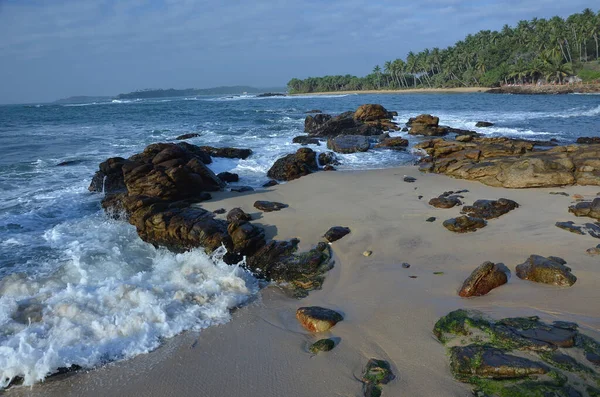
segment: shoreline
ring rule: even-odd
[[[486,92],[490,89],[486,87],[460,87],[458,88],[426,88],[394,90],[359,90],[337,91],[305,93],[293,94],[288,94],[288,96],[302,96],[325,95],[342,95],[365,94],[439,94],[464,93],[482,93]]]
[[[470,396],[472,387],[455,381],[451,376],[445,349],[432,335],[432,328],[438,318],[457,308],[479,309],[495,317],[539,315],[544,320],[577,321],[584,332],[597,339],[600,332],[600,300],[598,259],[586,255],[585,250],[597,244],[597,239],[569,233],[554,226],[555,221],[578,220],[566,210],[573,200],[568,197],[547,194],[553,190],[595,198],[598,186],[571,186],[563,188],[511,189],[488,187],[477,182],[453,179],[443,175],[422,173],[413,165],[378,170],[318,172],[272,188],[239,194],[221,191],[201,206],[208,210],[239,207],[253,215],[256,223],[264,227],[270,239],[300,238],[300,250],[313,246],[330,226],[349,226],[352,233],[331,245],[337,264],[326,276],[323,288],[300,300],[290,299],[273,287],[265,288],[256,302],[236,310],[231,321],[224,325],[178,335],[153,352],[93,370],[47,381],[32,387],[15,387],[5,391],[6,396],[35,395],[167,395],[284,395],[295,397],[310,395],[358,395],[361,385],[355,380],[370,357],[389,360],[398,378],[384,387],[384,395]],[[445,191],[468,189],[464,202],[505,197],[517,201],[522,207],[489,222],[488,226],[474,233],[459,235],[444,230],[440,222],[458,214],[460,208],[438,209],[428,206],[427,201]],[[572,288],[560,288],[532,283],[518,279],[513,269],[531,254],[563,256],[579,280]],[[459,298],[456,291],[474,268],[487,260],[505,263],[514,273],[508,283],[485,296],[469,299]],[[314,336],[301,329],[294,317],[297,307],[319,305],[341,311],[346,318],[329,333]],[[307,342],[329,336],[340,338],[340,343],[333,351],[315,356],[306,353]],[[255,200],[282,201],[290,206],[278,212],[260,213],[251,206]],[[402,182],[405,175],[416,177],[416,183]],[[433,223],[424,222],[430,215],[439,218]],[[361,255],[366,249],[374,252],[369,258]],[[412,264],[408,270],[399,265],[404,262]]]

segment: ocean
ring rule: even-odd
[[[29,385],[62,368],[77,366],[89,368],[156,349],[163,340],[186,330],[197,330],[230,321],[230,310],[257,296],[260,283],[240,267],[223,264],[221,250],[210,257],[199,250],[177,255],[142,242],[132,225],[106,217],[100,207],[101,195],[86,190],[99,163],[112,156],[128,157],[153,142],[173,142],[177,136],[187,133],[200,134],[186,142],[203,145],[251,148],[255,153],[246,160],[217,159],[209,166],[214,172],[230,171],[240,174],[240,184],[258,187],[267,181],[266,172],[276,159],[301,147],[291,139],[302,134],[305,112],[314,109],[333,114],[355,109],[363,103],[379,103],[398,114],[398,124],[424,112],[439,116],[442,125],[478,131],[484,135],[546,140],[554,138],[561,143],[570,143],[580,136],[600,136],[600,95],[525,96],[477,94],[391,94],[382,95],[345,95],[257,98],[253,95],[135,100],[69,105],[40,104],[0,106],[0,325],[0,388],[20,376]],[[415,162],[414,154],[383,149],[341,156],[340,171],[391,167]],[[494,127],[475,128],[476,121],[493,121]],[[326,151],[326,146],[309,146],[317,151]],[[407,135],[396,131],[391,136]],[[413,144],[419,138],[408,137]]]

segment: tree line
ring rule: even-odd
[[[436,48],[408,53],[405,59],[399,58],[374,67],[371,73],[363,77],[348,75],[313,77],[302,79],[293,78],[288,83],[288,92],[293,93],[303,93],[333,91],[417,88],[449,88],[465,86],[482,86],[491,87],[506,84],[535,84],[542,83],[563,84],[569,78],[577,74],[584,80],[600,79],[599,41],[600,37],[600,13],[587,8],[583,12],[574,14],[564,19],[558,16],[548,19],[521,20],[514,28],[506,25],[499,31],[483,30],[475,34],[470,34],[464,39],[445,49]]]

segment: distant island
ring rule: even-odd
[[[189,96],[212,95],[221,95],[242,94],[246,93],[251,94],[258,94],[268,92],[270,93],[274,92],[281,93],[286,92],[286,88],[281,87],[269,88],[258,88],[247,86],[222,86],[213,88],[199,89],[192,88],[184,89],[146,89],[118,95],[114,98],[119,100],[126,99],[156,98]]]
[[[565,19],[558,16],[547,19],[522,20],[513,28],[506,25],[499,31],[483,30],[475,34],[470,34],[464,39],[445,49],[436,48],[423,50],[417,53],[409,52],[406,58],[387,61],[382,66],[376,65],[368,76],[340,75],[308,78],[304,79],[293,78],[288,83],[289,94],[348,91],[393,90],[472,87],[539,86],[560,86],[569,84],[573,86],[591,84],[595,93],[600,82],[600,60],[599,53],[600,31],[600,13],[587,8],[581,13],[571,15]],[[564,91],[549,89],[547,93],[556,93]]]
[[[51,103],[58,104],[79,104],[84,103],[103,102],[110,101],[113,97],[105,96],[71,96],[73,97],[64,98],[57,100]]]

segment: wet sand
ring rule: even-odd
[[[494,317],[539,315],[545,321],[562,320],[579,322],[581,331],[598,339],[600,334],[600,258],[587,255],[585,250],[600,243],[598,239],[573,234],[555,227],[555,222],[572,220],[579,224],[591,219],[574,217],[566,211],[574,199],[560,195],[550,195],[551,190],[596,197],[598,186],[515,190],[488,187],[475,182],[452,179],[442,175],[422,174],[413,166],[389,169],[352,172],[319,172],[282,185],[255,192],[214,194],[214,199],[201,205],[208,209],[240,207],[254,216],[255,222],[265,228],[268,237],[280,239],[301,238],[301,249],[311,248],[330,226],[350,226],[352,233],[331,245],[337,259],[334,269],[328,273],[322,289],[301,300],[289,299],[275,287],[268,287],[255,302],[236,311],[232,322],[196,333],[189,332],[167,341],[154,352],[98,369],[48,381],[30,388],[16,387],[5,392],[7,396],[288,396],[359,396],[362,386],[356,379],[369,358],[387,359],[398,377],[383,389],[384,396],[471,396],[471,386],[454,381],[450,373],[445,348],[435,340],[430,330],[438,318],[457,308],[479,309]],[[510,198],[522,206],[500,218],[488,220],[488,226],[474,233],[456,234],[447,231],[440,223],[459,214],[459,208],[437,209],[427,205],[428,200],[446,191],[468,189],[463,202],[471,204],[478,199]],[[542,285],[517,279],[513,268],[532,254],[560,256],[567,261],[578,281],[571,289]],[[467,299],[458,298],[457,290],[474,268],[487,260],[506,264],[513,273],[507,284],[482,297]],[[299,326],[294,316],[297,307],[317,305],[341,311],[346,317],[327,334],[311,335]],[[307,344],[323,337],[339,337],[339,344],[333,351],[314,356],[306,352]],[[255,200],[280,201],[290,206],[278,212],[262,213],[252,207]],[[417,177],[416,183],[403,182],[404,175]],[[362,255],[364,250],[374,251],[370,258]],[[432,215],[438,218],[432,223],[424,221]],[[412,265],[407,269],[402,267],[403,261]]]

